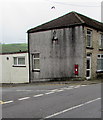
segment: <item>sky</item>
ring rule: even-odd
[[[0,1],[0,9],[1,14],[0,25],[1,32],[0,33],[0,43],[10,44],[13,43],[27,43],[27,30],[28,30],[44,23],[59,17],[64,15],[72,11],[74,11],[82,14],[94,19],[98,21],[101,21],[101,3],[103,0],[4,0]],[[53,9],[50,8],[54,6],[56,7]]]

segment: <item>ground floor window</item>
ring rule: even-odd
[[[24,56],[22,57],[15,57],[13,58],[14,62],[14,66],[25,66],[25,57]]]
[[[97,71],[103,71],[103,54],[98,54],[97,61]]]
[[[34,71],[40,71],[40,53],[34,53],[32,56],[32,67]]]

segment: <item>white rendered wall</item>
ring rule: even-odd
[[[29,82],[29,68],[28,57],[28,53],[20,53],[16,54],[12,54],[0,55],[0,63],[2,60],[2,69],[0,69],[0,74],[3,76],[0,76],[0,83],[25,83]],[[25,56],[25,67],[13,67],[13,57],[18,57],[20,56]],[[7,57],[9,58],[7,61]],[[1,64],[0,66],[1,68]]]

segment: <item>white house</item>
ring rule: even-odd
[[[0,54],[0,69],[1,67],[0,71],[1,75],[0,73],[0,83],[28,83],[29,81],[29,70],[28,55],[27,44],[3,44],[2,47],[2,52]]]

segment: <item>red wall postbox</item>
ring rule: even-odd
[[[74,71],[75,75],[78,75],[78,64],[75,64],[74,67]]]

